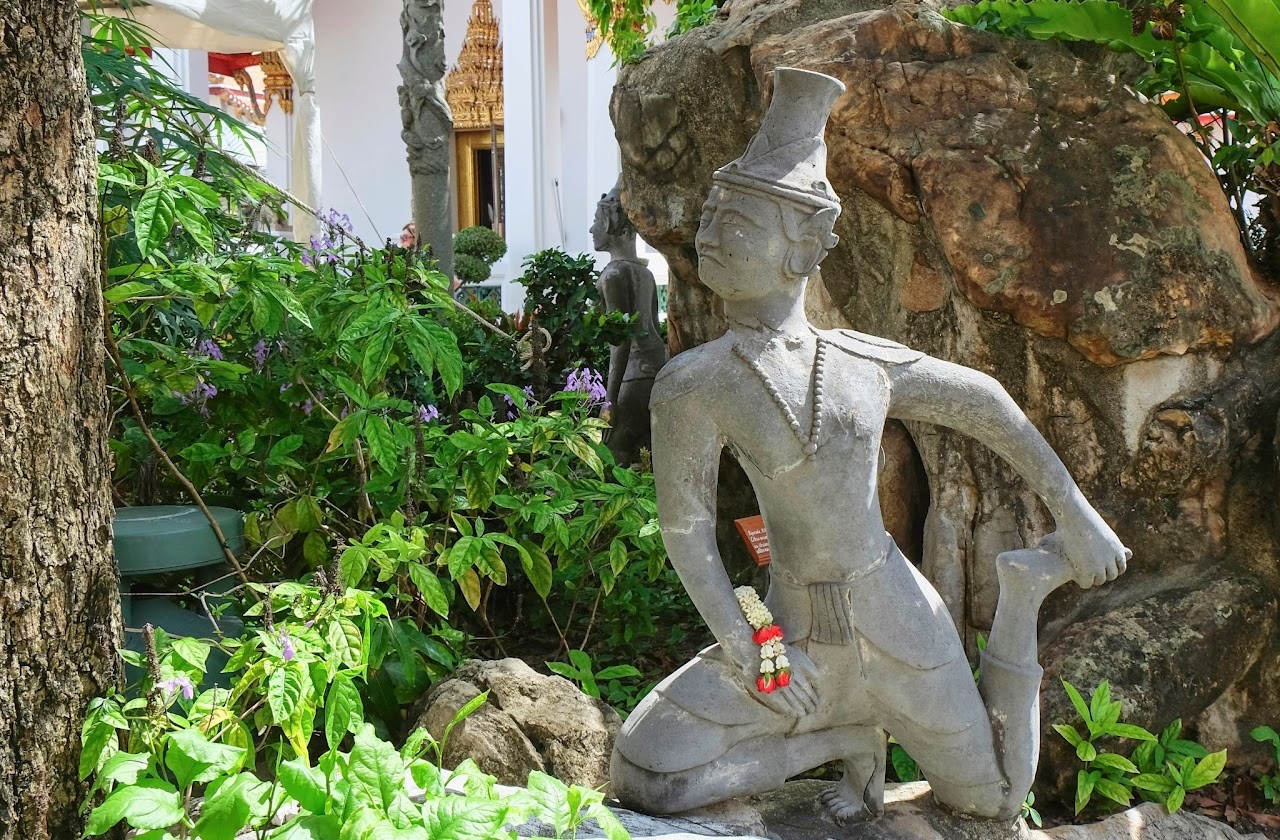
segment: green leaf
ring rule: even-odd
[[[246,755],[245,749],[211,741],[197,729],[184,729],[170,733],[164,759],[165,765],[173,772],[179,787],[183,789],[194,783],[208,782],[218,777],[236,772],[242,764]]]
[[[449,606],[446,591],[437,576],[429,569],[421,563],[410,563],[409,568],[409,576],[428,607],[443,619],[448,617]]]
[[[304,442],[304,436],[300,434],[293,434],[285,437],[276,442],[271,448],[268,455],[268,461],[273,462],[277,461],[300,448]]]
[[[326,640],[329,644],[331,653],[330,661],[334,666],[357,668],[361,667],[363,652],[363,639],[361,631],[350,619],[343,616],[331,622],[326,635]]]
[[[1089,708],[1076,688],[1064,679],[1062,681],[1064,688],[1077,712],[1092,734],[1098,734],[1093,732],[1093,720],[1091,716]]]
[[[256,783],[256,779],[246,774],[240,776],[220,779],[211,784],[204,801],[193,835],[201,840],[233,840],[248,823],[251,816],[250,804],[244,793],[245,785]]]
[[[1270,742],[1275,746],[1280,747],[1280,734],[1276,730],[1269,726],[1264,725],[1251,730],[1251,736],[1253,740],[1260,742]]]
[[[1081,743],[1083,743],[1083,739],[1078,733],[1074,727],[1066,724],[1054,724],[1052,728],[1065,739],[1073,747],[1078,748]]]
[[[1112,769],[1128,773],[1138,773],[1139,769],[1134,763],[1127,758],[1114,753],[1107,753],[1105,752],[1097,755],[1092,761],[1095,767]]]
[[[609,561],[610,567],[615,575],[620,575],[624,569],[628,561],[628,555],[625,544],[619,539],[615,539],[611,542],[609,554]]]
[[[214,253],[215,249],[211,224],[205,215],[189,198],[183,197],[176,199],[174,206],[176,217],[191,238],[196,242],[199,247],[207,253]]]
[[[172,644],[172,652],[180,662],[203,674],[207,668],[207,659],[210,652],[210,644],[191,637],[174,637]]]
[[[269,835],[270,840],[341,840],[342,823],[338,816],[330,815],[306,815],[295,818]]]
[[[1181,786],[1175,786],[1166,799],[1166,806],[1170,814],[1176,813],[1182,806],[1185,798],[1186,790]]]
[[[1131,795],[1127,789],[1122,785],[1110,779],[1104,777],[1098,779],[1095,784],[1095,790],[1098,794],[1123,806],[1128,807],[1131,802]]]
[[[347,733],[354,730],[364,718],[363,702],[359,691],[350,675],[346,673],[340,673],[334,679],[329,689],[325,704],[325,733],[326,741],[331,749],[336,749]]]
[[[397,751],[391,745],[375,737],[371,725],[364,724],[356,734],[354,745],[349,757],[346,777],[353,787],[362,791],[363,798],[385,813],[389,811],[403,782],[404,765]]]
[[[213,461],[222,459],[229,456],[224,447],[208,443],[195,443],[178,452],[178,457],[192,463]]]
[[[103,762],[95,777],[94,791],[111,783],[119,783],[127,785],[135,784],[140,776],[148,771],[150,764],[150,756],[146,754],[139,754],[124,752],[117,752]]]
[[[918,765],[905,749],[895,743],[891,749],[890,760],[900,781],[905,782],[917,781],[921,778]]]
[[[1198,762],[1187,781],[1187,788],[1193,790],[1216,782],[1221,775],[1225,766],[1227,755],[1226,749],[1209,754]]]
[[[153,252],[169,238],[176,219],[176,202],[173,194],[162,181],[148,187],[134,210],[135,235],[140,254],[144,258]]]
[[[1128,724],[1117,723],[1109,726],[1104,734],[1141,741],[1157,741],[1156,736],[1139,726]]]
[[[304,667],[296,659],[288,662],[272,671],[268,678],[267,695],[268,704],[274,720],[278,724],[282,724],[291,716],[298,707],[304,694],[306,677]]]
[[[132,827],[138,829],[163,829],[177,824],[186,818],[180,794],[169,784],[160,780],[148,779],[133,785],[120,787],[90,814],[86,830],[87,835],[104,834],[123,819]]]
[[[553,581],[553,570],[549,559],[544,551],[533,543],[522,540],[519,555],[522,567],[527,577],[537,593],[544,600],[548,597]]]
[[[476,799],[469,797],[455,795],[426,801],[422,809],[424,825],[431,840],[478,840],[492,837],[504,824],[508,809],[503,803]]]
[[[1087,741],[1082,741],[1076,748],[1077,757],[1082,761],[1088,762],[1093,761],[1097,754],[1096,749],[1092,743]]]
[[[1088,804],[1091,798],[1097,778],[1092,772],[1082,770],[1077,773],[1077,787],[1074,805],[1074,814],[1079,815]]]
[[[367,339],[361,366],[362,377],[365,384],[370,387],[381,380],[389,366],[394,344],[392,331],[388,328],[382,328]]]
[[[365,421],[364,436],[369,445],[370,451],[375,461],[388,473],[394,473],[400,464],[401,456],[401,451],[397,445],[385,418],[377,414],[370,414]]]
[[[339,561],[342,577],[342,582],[345,587],[357,587],[366,575],[370,559],[369,550],[362,546],[351,546],[343,552]]]
[[[157,289],[148,283],[139,281],[128,281],[109,287],[104,293],[105,299],[111,304],[119,303],[141,297],[150,297],[157,294]]]
[[[602,461],[592,445],[577,434],[570,433],[564,436],[563,440],[567,447],[590,469],[600,478],[604,478],[604,470]]]
[[[295,758],[281,762],[277,771],[277,778],[287,794],[297,800],[301,807],[314,814],[326,813],[328,800],[325,777],[319,769],[310,767]]]
[[[354,342],[365,338],[391,322],[400,314],[399,310],[388,306],[381,306],[366,311],[351,321],[339,335],[339,342]]]
[[[305,308],[292,291],[278,281],[265,279],[258,283],[262,289],[302,325],[308,329],[312,329],[312,323]]]
[[[1103,680],[1095,689],[1090,700],[1090,714],[1093,721],[1100,722],[1104,719],[1111,704],[1111,695],[1109,681]]]
[[[1134,777],[1130,780],[1134,787],[1155,793],[1165,794],[1173,790],[1176,784],[1173,780],[1163,774],[1145,773]]]

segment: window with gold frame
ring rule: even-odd
[[[475,130],[460,130],[455,132],[455,171],[457,175],[457,201],[459,229],[478,225],[492,228],[501,233],[504,228],[504,185],[505,179],[503,145],[503,134],[502,130],[479,129]]]

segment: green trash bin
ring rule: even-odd
[[[132,595],[138,578],[181,571],[206,570],[203,576],[214,579],[231,570],[216,536],[203,512],[196,506],[130,506],[116,509],[113,527],[113,543],[120,574],[121,605],[126,631],[126,647],[141,652],[144,646],[140,629],[148,623],[163,629],[172,636],[217,637],[219,632],[228,637],[238,637],[244,628],[240,618],[223,612],[216,626],[205,612],[187,609],[164,595]],[[239,553],[244,548],[243,515],[240,511],[223,507],[211,507],[212,513],[233,552]],[[228,658],[215,650],[209,657],[207,682],[225,686],[227,681],[220,673]],[[130,672],[130,680],[140,675]],[[216,584],[210,591],[218,592]]]

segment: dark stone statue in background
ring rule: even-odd
[[[620,205],[619,186],[615,187],[599,201],[591,232],[594,249],[610,253],[611,261],[602,272],[597,284],[607,310],[629,314],[636,329],[631,342],[611,347],[607,389],[608,411],[612,426],[605,440],[618,464],[629,465],[639,460],[640,450],[650,448],[649,400],[655,375],[668,359],[667,347],[660,333],[655,279],[644,261],[636,256],[636,231]]]

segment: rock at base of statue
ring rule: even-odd
[[[734,800],[712,808],[667,818],[640,818],[626,810],[614,809],[635,837],[668,840],[708,836],[750,840],[761,837],[770,840],[1157,840],[1267,840],[1263,835],[1241,835],[1228,825],[1184,811],[1170,815],[1162,806],[1146,803],[1090,824],[1041,830],[1028,828],[1020,819],[1016,824],[975,819],[943,809],[934,801],[927,783],[889,784],[886,790],[886,815],[874,821],[840,826],[821,803],[821,795],[832,783],[814,780],[793,781],[771,794]],[[580,838],[600,838],[589,829]]]
[[[540,675],[519,659],[510,658],[496,661],[476,660],[463,664],[451,678],[437,685],[426,695],[409,719],[413,728],[424,727],[438,739],[461,708],[484,691],[489,691],[488,701],[450,732],[445,748],[444,765],[451,767],[470,757],[481,769],[506,785],[524,785],[531,770],[543,771],[567,783],[596,789],[607,783],[610,754],[622,719],[607,703],[587,696],[564,677]]]

